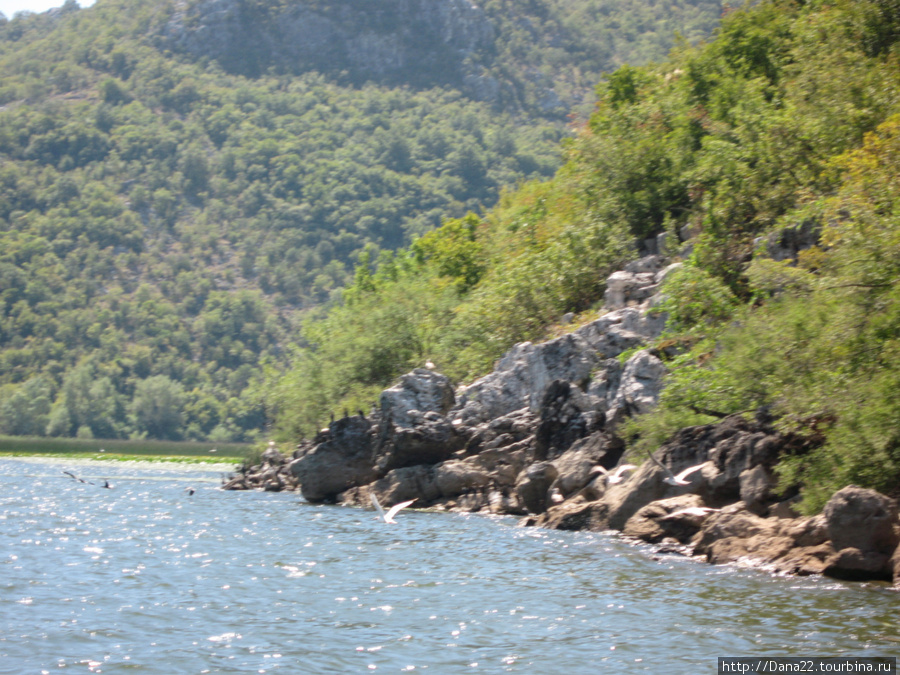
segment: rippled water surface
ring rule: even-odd
[[[404,510],[395,526],[377,522],[369,510],[308,505],[292,494],[221,492],[217,472],[195,467],[164,468],[135,464],[0,460],[0,673],[227,673],[500,672],[577,674],[599,672],[714,673],[718,655],[810,655],[893,656],[900,652],[900,595],[879,586],[840,584],[829,580],[773,578],[759,571],[709,566],[674,557],[659,557],[610,535],[515,528],[515,520]],[[70,480],[64,469],[101,484],[108,477],[113,490]]]

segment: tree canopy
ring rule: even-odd
[[[83,11],[73,1],[51,12],[0,19],[0,379],[0,433],[250,440],[264,428],[274,411],[265,390],[264,369],[284,370],[292,360],[300,320],[320,305],[336,302],[358,263],[407,246],[444,222],[493,207],[505,186],[551,177],[560,163],[559,141],[571,133],[564,112],[620,61],[661,56],[673,42],[675,28],[692,37],[707,33],[718,18],[718,2],[670,0],[655,7],[626,0],[532,0],[526,3],[491,0],[482,8],[494,31],[486,46],[469,54],[475,85],[433,78],[383,81],[354,77],[339,69],[290,71],[271,64],[243,71],[210,55],[180,49],[170,38],[180,15],[172,3],[103,0]],[[275,0],[242,3],[250,31],[254,11],[275,17],[288,6]],[[372,368],[367,382],[382,381],[402,360]],[[480,263],[468,271],[461,285],[474,284]],[[163,414],[175,401],[181,406],[180,416]],[[304,0],[311,12],[322,3]]]

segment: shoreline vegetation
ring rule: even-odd
[[[0,458],[31,457],[46,457],[111,461],[138,461],[222,464],[227,463],[239,464],[252,454],[255,448],[254,444],[198,442],[171,442],[154,440],[86,439],[0,436]]]

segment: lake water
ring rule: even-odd
[[[718,656],[895,656],[900,650],[900,595],[882,586],[838,583],[831,580],[776,578],[757,570],[709,566],[673,556],[654,556],[649,548],[632,545],[612,535],[517,528],[515,520],[460,514],[402,511],[395,526],[377,522],[369,510],[304,504],[296,494],[219,491],[219,473],[205,468],[133,464],[0,460],[0,673],[157,673],[164,675],[215,673],[620,673],[715,673]],[[112,490],[71,480],[64,469],[96,482],[112,481]]]

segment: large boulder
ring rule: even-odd
[[[411,427],[420,422],[424,413],[432,412],[443,416],[453,407],[455,400],[453,388],[449,378],[437,372],[423,368],[417,368],[411,372],[403,375],[397,384],[383,391],[380,397],[381,418],[399,428]]]
[[[508,414],[470,428],[466,449],[466,454],[477,454],[485,450],[507,447],[514,444],[524,443],[530,447],[533,446],[534,433],[538,423],[538,418],[529,408],[522,408]],[[467,429],[458,419],[454,421],[454,426],[462,430]]]
[[[709,555],[711,547],[718,541],[726,539],[748,540],[758,535],[771,538],[781,535],[779,528],[778,519],[765,519],[747,510],[743,503],[738,502],[722,509],[707,519],[702,528],[695,543],[694,554]]]
[[[401,468],[392,471],[382,478],[370,484],[367,488],[367,493],[374,493],[381,504],[394,504],[410,500],[419,500],[422,504],[430,502],[440,497],[434,467],[421,465]],[[364,498],[363,503],[368,504]]]
[[[893,575],[892,557],[900,542],[900,526],[896,504],[893,500],[873,490],[853,486],[849,486],[835,493],[827,503],[823,511],[829,536],[835,552],[826,562],[824,573],[837,578],[854,579],[891,579]]]
[[[517,344],[498,361],[493,372],[478,380],[460,392],[459,402],[452,415],[468,426],[473,426],[526,407],[535,413],[539,412],[541,403],[547,388],[553,380],[562,380],[580,385],[588,383],[598,360],[590,345],[576,332],[538,345],[528,342]]]
[[[372,462],[372,451],[371,422],[361,416],[353,416],[331,423],[329,438],[301,457],[290,462],[290,470],[299,482],[303,496],[310,502],[333,501],[341,493],[352,487],[369,483],[378,477]]]
[[[533,523],[537,526],[552,529],[576,531],[580,530],[601,531],[608,529],[608,507],[603,500],[589,501],[581,497],[575,498],[553,506],[539,516]]]
[[[609,424],[613,427],[629,416],[646,413],[656,407],[663,385],[663,378],[668,370],[660,359],[648,350],[640,350],[628,359],[620,376],[619,385],[609,407],[607,418]]]
[[[382,419],[378,441],[374,451],[377,471],[382,475],[394,469],[423,464],[436,464],[452,457],[454,453],[466,446],[467,436],[447,419],[435,412],[414,415],[406,414],[412,426],[396,426],[388,419]]]
[[[489,473],[472,461],[460,460],[450,460],[439,465],[435,470],[435,481],[439,494],[446,498],[451,498],[471,491],[484,489],[491,484],[491,477]]]
[[[567,450],[574,442],[604,427],[605,417],[603,413],[595,409],[596,402],[582,392],[579,388],[564,380],[554,380],[546,389],[540,410],[540,418],[535,434],[534,457],[538,460],[547,460],[557,457]]]
[[[890,564],[890,555],[849,547],[835,551],[825,560],[822,572],[826,575],[839,579],[852,580],[883,580],[890,581],[893,577],[893,570]]]
[[[622,530],[629,519],[643,507],[652,502],[680,494],[679,489],[666,485],[663,480],[667,474],[657,465],[649,460],[641,465],[625,482],[608,486],[602,498],[606,508],[609,529]]]
[[[610,470],[617,464],[625,449],[624,442],[618,437],[602,432],[595,432],[588,437],[578,440],[566,451],[552,462],[558,473],[556,485],[562,495],[567,497],[585,488],[595,477],[592,470],[599,466]]]
[[[552,463],[544,461],[535,463],[530,466],[518,477],[515,489],[521,502],[529,512],[537,514],[544,512],[549,504],[548,493],[551,487],[558,477],[558,471]]]
[[[741,563],[759,566],[763,565],[779,573],[803,575],[820,574],[826,569],[828,559],[836,552],[829,541],[824,516],[790,519],[773,517],[763,518],[748,510],[743,502],[739,502],[724,508],[720,512],[711,514],[694,540],[694,553],[705,555],[712,564]]]
[[[698,532],[709,512],[704,509],[702,498],[693,494],[687,494],[653,502],[643,507],[627,521],[622,533],[655,544],[668,536],[682,543],[686,543]]]
[[[828,534],[836,550],[847,548],[855,548],[862,551],[891,555],[900,541],[898,534],[898,513],[896,504],[893,500],[873,490],[852,486],[848,486],[836,492],[826,504],[823,510],[827,525]]]
[[[606,289],[604,295],[604,305],[611,310],[642,303],[656,292],[655,272],[630,272],[626,270],[613,272],[606,280]]]
[[[768,505],[777,481],[772,471],[764,465],[758,463],[755,467],[745,470],[739,474],[740,497],[748,509],[758,515],[765,515],[769,510]]]

